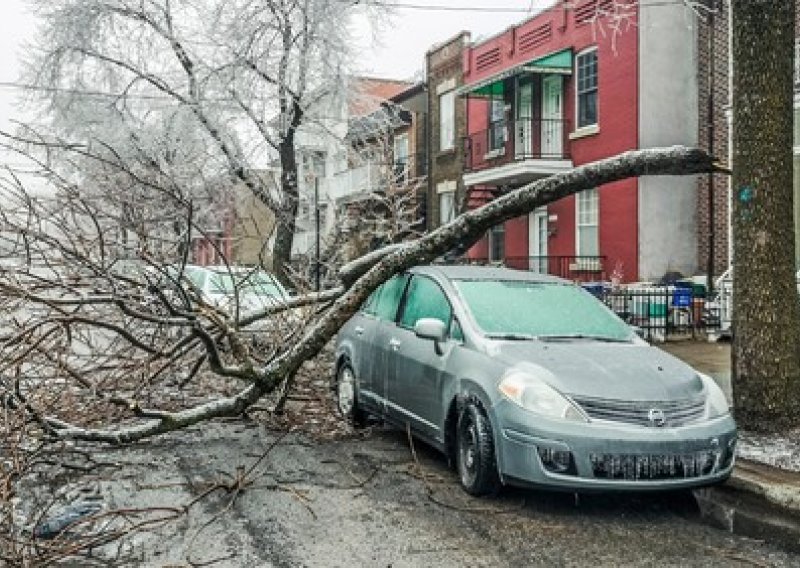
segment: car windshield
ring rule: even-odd
[[[252,294],[262,296],[277,297],[281,297],[285,296],[285,292],[271,276],[263,272],[251,272],[244,275],[240,276],[226,272],[213,272],[210,287],[211,293],[224,294],[233,294],[238,284],[240,294]]]
[[[458,280],[454,283],[481,330],[489,337],[507,339],[558,339],[585,338],[614,341],[630,341],[633,336],[632,330],[592,295],[576,286],[566,284],[520,281]]]

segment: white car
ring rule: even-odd
[[[186,265],[183,271],[184,275],[198,291],[202,301],[232,313],[238,305],[239,316],[248,315],[281,303],[289,299],[289,294],[275,277],[258,268]]]

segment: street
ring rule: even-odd
[[[764,543],[728,534],[702,524],[690,493],[647,495],[571,495],[507,488],[496,498],[476,499],[464,494],[442,456],[416,443],[417,464],[412,456],[405,432],[375,425],[367,434],[328,442],[291,434],[265,454],[277,435],[254,423],[229,422],[209,424],[184,434],[156,439],[149,448],[101,449],[94,459],[118,462],[119,467],[71,484],[82,496],[94,492],[108,508],[166,507],[185,505],[216,481],[232,478],[238,465],[247,469],[262,458],[249,477],[254,482],[232,501],[230,493],[218,492],[193,504],[188,515],[155,531],[138,535],[123,557],[131,565],[162,566],[215,561],[211,566],[307,566],[311,567],[360,566],[406,567],[419,566],[797,566],[800,558]]]

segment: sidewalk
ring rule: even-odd
[[[777,543],[795,551],[800,551],[800,432],[790,432],[777,435],[758,435],[740,431],[737,449],[737,462],[731,478],[723,485],[694,491],[702,515],[711,523],[730,532]],[[658,343],[659,347],[692,365],[696,369],[713,377],[731,400],[730,344],[693,341]]]

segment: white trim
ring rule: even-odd
[[[547,256],[549,248],[549,231],[550,215],[548,214],[547,205],[536,209],[528,215],[528,245],[529,269],[539,273],[547,273],[548,266],[546,260],[544,262],[540,259],[534,261],[531,257]],[[545,228],[544,240],[542,240],[539,231],[539,227],[537,221],[544,218]],[[539,248],[544,248],[544,255],[540,254]]]
[[[465,173],[463,176],[464,186],[505,183],[509,180],[522,177],[529,178],[529,181],[555,174],[566,172],[574,168],[572,160],[526,160],[472,173]]]
[[[436,186],[436,190],[437,194],[453,192],[457,191],[456,190],[456,181],[452,180],[448,180],[438,183]]]
[[[456,88],[456,79],[452,77],[438,84],[436,88],[436,95],[439,96]]]
[[[582,127],[578,127],[579,106],[578,102],[579,98],[578,80],[579,82],[578,61],[581,56],[593,51],[598,52],[597,44],[586,48],[576,53],[573,60],[574,70],[574,90],[575,98],[574,103],[575,107],[575,120],[576,132],[591,126],[599,126],[599,108],[600,104],[599,75],[599,55],[597,58],[597,74],[598,78],[596,108],[596,122],[592,125],[586,125]]]
[[[454,90],[450,89],[438,95],[439,113],[439,152],[454,151],[456,144],[457,127],[456,122],[456,99]],[[442,116],[446,117],[450,127],[449,132],[450,135],[446,141],[443,135],[443,129],[445,126],[445,121]],[[450,103],[449,114],[443,115],[444,108],[443,101],[449,94]]]
[[[599,125],[595,124],[594,125],[590,125],[577,129],[569,134],[568,136],[570,140],[578,139],[592,135],[598,134],[600,131]]]
[[[589,256],[599,256],[600,252],[599,231],[600,212],[599,211],[599,190],[595,187],[579,192],[575,194],[575,256],[582,256],[586,253],[580,250],[580,229],[582,226],[589,227],[594,226],[597,230],[597,253]],[[580,195],[585,195],[590,191],[594,191],[596,197],[595,201],[596,205],[595,214],[596,212],[596,221],[594,225],[581,225],[580,220]]]
[[[540,129],[540,144],[541,154],[549,156],[562,155],[564,151],[564,126],[563,122],[565,101],[563,96],[564,92],[564,83],[562,75],[543,75],[541,81],[541,110],[540,110],[542,121]],[[550,104],[553,98],[549,96],[552,92],[550,87],[555,83],[558,105],[557,112],[551,114],[545,112]]]

